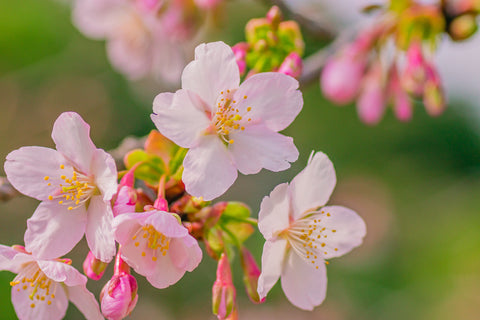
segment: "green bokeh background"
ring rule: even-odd
[[[375,127],[364,126],[358,119],[353,106],[339,108],[326,101],[315,83],[304,90],[305,109],[284,133],[293,137],[301,155],[291,169],[283,173],[262,172],[255,176],[241,176],[233,188],[221,198],[249,203],[255,216],[262,198],[279,183],[288,181],[303,168],[311,150],[325,151],[337,167],[338,184],[330,203],[348,206],[356,210],[367,221],[368,233],[364,245],[345,257],[333,260],[328,267],[328,293],[326,301],[313,312],[299,311],[289,304],[278,285],[271,292],[265,305],[254,306],[247,299],[241,283],[241,271],[236,260],[235,270],[241,319],[323,319],[327,320],[396,319],[480,319],[480,285],[480,143],[478,135],[478,120],[472,116],[470,107],[451,100],[449,109],[440,118],[429,118],[419,104],[410,123],[398,123],[389,111],[384,120]],[[112,149],[127,135],[145,136],[154,127],[149,118],[153,96],[168,89],[157,84],[144,82],[131,84],[111,68],[105,55],[104,42],[88,40],[71,25],[69,5],[51,0],[40,1],[34,0],[11,1],[0,0],[0,156],[3,160],[8,152],[25,145],[54,146],[49,137],[53,122],[62,111],[78,111],[92,127],[92,138],[99,148]],[[215,264],[206,254],[201,266],[174,286],[164,290],[155,290],[139,275],[139,302],[130,319],[212,319],[210,303],[211,286],[215,278]],[[267,10],[259,1],[228,1],[221,29],[209,34],[209,40],[222,40],[232,45],[243,40],[243,26],[249,18],[262,16]],[[0,244],[22,244],[27,219],[33,212],[38,201],[21,197],[0,205]],[[0,320],[16,319],[10,300],[11,272],[0,272]],[[247,243],[259,262],[263,241],[258,233]],[[80,267],[87,250],[84,242],[71,253],[75,267]],[[316,51],[322,44],[307,36],[307,54]],[[89,283],[89,287],[97,296],[106,280]],[[72,304],[66,319],[83,319]]]

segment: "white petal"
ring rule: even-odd
[[[293,210],[293,219],[297,219],[308,210],[315,209],[326,204],[336,184],[336,177],[334,168],[332,163],[326,155],[321,152],[317,152],[309,161],[307,165],[292,181],[290,185],[291,191],[291,198]]]
[[[290,207],[288,190],[289,191],[288,183],[284,183],[276,186],[269,196],[265,196],[262,200],[259,213],[258,228],[265,238],[266,240],[270,240],[276,232],[286,229],[289,225],[289,217]]]
[[[258,280],[258,288],[257,290],[260,297],[262,300],[266,296],[271,289],[278,280],[282,272],[285,256],[287,253],[287,241],[281,238],[276,240],[272,241],[267,240],[264,245],[262,256],[262,270]]]
[[[235,57],[231,48],[223,42],[211,42],[213,43],[201,44],[195,48],[195,60],[189,63],[185,68],[182,75],[182,88],[190,90],[196,93],[207,103],[209,107],[213,107],[221,91],[236,89],[238,88],[240,81],[239,69]]]
[[[92,163],[91,171],[95,178],[95,184],[100,190],[103,196],[103,200],[111,200],[113,196],[117,193],[117,171],[115,161],[110,154],[101,149],[96,149]]]
[[[342,256],[361,244],[366,234],[366,225],[363,219],[353,210],[340,206],[329,206],[321,208],[320,212],[325,212],[322,215],[322,221],[321,226],[327,228],[322,234],[327,234],[327,237],[324,241],[326,245],[324,249],[327,254],[325,255],[325,259]]]
[[[310,264],[295,254],[295,253],[292,249],[287,257],[281,277],[282,288],[287,298],[293,305],[304,310],[311,310],[322,303],[326,295],[327,284],[326,269],[325,264],[320,261],[318,264]],[[317,265],[319,269],[315,269]]]
[[[238,102],[237,108],[245,112],[250,106],[251,110],[245,113],[245,117],[251,118],[254,121],[261,121],[269,128],[274,131],[281,131],[290,125],[302,109],[303,103],[302,93],[298,89],[299,84],[297,80],[284,74],[275,72],[268,72],[254,75],[243,82],[239,88],[235,93],[234,100]]]
[[[38,260],[38,265],[40,269],[44,272],[47,277],[55,281],[55,282],[64,283],[68,286],[85,285],[88,279],[72,266],[65,263],[53,260]]]
[[[69,300],[79,309],[87,320],[100,320],[104,319],[100,311],[98,303],[93,294],[83,285],[68,287],[67,292]]]
[[[27,230],[24,236],[26,250],[38,258],[43,259],[54,259],[66,254],[80,241],[84,234],[87,218],[85,207],[83,206],[73,210],[68,210],[68,206],[58,204],[54,202],[42,202],[37,208],[32,217],[27,220]]]
[[[56,145],[56,149],[68,159],[74,163],[76,168],[80,170],[83,173],[89,175],[91,162],[96,148],[91,139],[90,138],[90,127],[76,112],[63,112],[57,119],[54,124],[52,132],[52,138]]]
[[[172,257],[177,253],[169,249],[166,255],[158,257],[158,259],[155,263],[155,267],[154,271],[146,276],[151,285],[157,288],[162,289],[174,284],[180,280],[186,272],[185,269],[176,267],[172,261]]]
[[[116,251],[115,242],[113,231],[113,213],[109,202],[104,201],[100,195],[91,197],[87,213],[88,218],[85,232],[88,245],[90,249],[96,258],[104,262],[110,262],[115,254]]]
[[[211,200],[223,194],[233,183],[237,177],[237,171],[226,148],[217,136],[212,135],[208,135],[202,137],[197,146],[189,150],[184,160],[184,165],[183,180],[187,192],[192,195],[198,197],[202,197],[207,201]]]
[[[79,30],[87,36],[96,39],[102,39],[112,34],[117,29],[122,22],[123,11],[125,10],[125,6],[118,5],[118,1],[114,0],[101,1],[95,0],[80,0],[73,2],[74,6],[73,13],[73,23]]]
[[[125,213],[115,217],[113,223],[115,239],[121,244],[123,245],[130,241],[134,234],[140,227],[146,223],[144,221],[154,213],[155,212],[135,213]]]
[[[21,269],[23,264],[34,259],[29,255],[19,252],[15,250],[11,247],[0,245],[0,271],[6,270],[14,273],[18,273]]]
[[[186,90],[178,90],[175,94],[169,93],[163,93],[158,95],[155,99],[153,105],[154,114],[150,116],[159,131],[165,136],[180,146],[186,148],[190,148],[196,145],[200,135],[209,127],[210,121],[205,112],[205,103],[193,92]]]
[[[68,301],[64,290],[62,286],[56,283],[53,283],[50,288],[51,289],[56,285],[55,298],[47,297],[43,301],[35,298],[33,300],[29,298],[30,290],[22,290],[18,291],[18,286],[12,287],[11,295],[14,308],[17,315],[20,320],[60,320],[65,316],[68,305]],[[52,301],[50,305],[47,304],[48,301]]]
[[[65,182],[59,178],[61,175],[72,176],[73,171],[66,160],[61,153],[53,149],[41,147],[23,147],[14,151],[7,155],[4,167],[8,180],[17,190],[26,195],[41,200],[47,200],[49,195],[55,194],[59,188],[59,185]],[[61,171],[60,167],[62,164],[67,166]],[[49,180],[44,180],[47,175]]]
[[[254,125],[250,126],[246,126],[244,130],[234,132],[229,136],[235,141],[229,147],[239,171],[244,174],[253,174],[257,173],[263,168],[276,172],[285,170],[290,167],[290,162],[297,161],[299,153],[293,142],[293,139],[273,131],[262,125]]]

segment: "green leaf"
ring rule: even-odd
[[[159,181],[161,176],[165,173],[165,165],[160,157],[150,154],[149,154],[142,150],[138,149],[130,151],[125,157],[124,162],[128,170],[138,163],[142,163],[135,171],[135,178],[143,180],[149,184],[155,186],[157,185]]]

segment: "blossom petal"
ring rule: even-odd
[[[138,24],[135,24],[135,19],[138,18],[133,15],[126,18],[133,21],[128,25],[129,21],[125,21],[128,26],[126,31],[136,35],[133,38],[127,34],[123,33],[119,33],[109,39],[107,43],[107,54],[112,65],[116,69],[127,76],[131,80],[136,80],[144,77],[148,75],[152,67],[152,55],[151,48],[148,37]]]
[[[8,246],[0,245],[0,270],[6,270],[15,273],[19,273],[22,267],[21,265],[34,259],[29,255],[19,252]]]
[[[56,149],[68,159],[73,162],[75,167],[85,174],[90,174],[90,167],[96,148],[91,139],[90,138],[90,127],[76,112],[63,112],[57,119],[54,124],[52,132],[52,138],[56,145]]]
[[[263,249],[262,258],[262,270],[258,280],[258,287],[257,291],[261,299],[265,297],[277,281],[281,274],[284,262],[285,255],[287,252],[287,240],[283,239],[278,239],[273,241],[267,240],[264,245]]]
[[[171,255],[172,263],[178,268],[191,272],[198,266],[202,259],[202,252],[200,248],[196,239],[189,235],[187,235],[183,238],[171,239],[170,249],[174,254]]]
[[[47,200],[49,195],[55,194],[58,189],[60,184],[65,182],[59,178],[63,174],[71,176],[74,170],[68,165],[62,170],[60,170],[60,164],[67,164],[65,159],[61,153],[53,149],[33,146],[31,147],[23,147],[8,154],[5,161],[4,167],[8,180],[17,190],[26,195],[41,200]],[[46,182],[45,177],[49,177]]]
[[[323,152],[318,152],[311,156],[307,165],[292,181],[290,185],[291,191],[292,210],[293,218],[296,220],[303,214],[309,210],[315,209],[326,204],[336,184],[336,177],[333,165],[329,158]]]
[[[318,265],[309,264],[295,253],[292,249],[286,259],[281,277],[282,288],[288,300],[295,306],[304,310],[311,310],[322,303],[326,296],[327,282],[326,269],[325,264],[319,261]],[[316,270],[316,266],[320,267]]]
[[[38,258],[43,259],[55,259],[67,253],[80,241],[84,234],[87,221],[87,217],[84,205],[74,210],[68,210],[67,206],[58,204],[54,202],[42,202],[37,208],[32,217],[27,220],[27,230],[24,236],[26,250]]]
[[[202,137],[197,146],[189,150],[184,160],[184,165],[183,180],[187,192],[193,196],[202,197],[207,201],[211,200],[223,194],[233,183],[237,177],[237,170],[234,165],[226,148],[217,136],[212,135],[208,135]]]
[[[340,206],[329,206],[321,208],[321,212],[324,212],[321,225],[327,229],[322,233],[328,233],[328,237],[325,241],[326,246],[324,248],[327,253],[325,259],[342,256],[361,244],[366,234],[366,225],[363,219],[353,210]]]
[[[114,218],[113,223],[114,232],[115,238],[120,244],[124,245],[129,242],[134,234],[141,226],[145,224],[145,220],[152,215],[154,211],[150,212],[138,213],[124,213]]]
[[[36,320],[40,319],[59,320],[65,316],[68,305],[68,301],[64,289],[56,283],[51,284],[56,287],[55,298],[46,297],[44,301],[36,299],[32,301],[30,298],[30,290],[20,290],[19,292],[17,287],[12,287],[11,296],[14,308],[17,315],[20,320]],[[52,301],[49,306],[48,301]]]
[[[242,111],[239,113],[245,113],[245,117],[251,118],[253,122],[258,121],[262,121],[269,128],[274,131],[279,131],[283,130],[291,124],[303,107],[303,99],[301,91],[298,90],[299,84],[294,78],[281,73],[273,72],[267,72],[254,75],[243,82],[234,95],[234,100],[238,102],[237,108]]]
[[[100,190],[103,196],[103,199],[107,201],[111,200],[113,196],[117,193],[117,171],[115,162],[112,156],[103,150],[101,149],[96,149],[94,155],[91,168],[92,173],[95,178],[95,184]]]
[[[72,266],[62,262],[57,261],[39,260],[37,262],[39,267],[45,274],[49,278],[55,281],[55,282],[64,283],[68,286],[86,285],[88,279]]]
[[[124,13],[119,9],[124,7],[116,5],[117,1],[115,0],[100,1],[96,0],[80,0],[74,2],[73,19],[74,25],[83,33],[89,37],[96,39],[102,39],[109,35],[111,35],[114,30],[118,29],[118,25],[119,21],[122,21],[121,16]]]
[[[182,88],[195,92],[207,103],[210,108],[213,107],[221,91],[236,89],[239,87],[240,79],[239,71],[233,51],[229,46],[222,42],[211,42],[213,43],[202,44],[198,45],[195,50],[195,60],[189,63],[185,68],[182,75]]]
[[[88,218],[85,232],[88,245],[90,249],[96,258],[104,262],[110,262],[115,254],[116,250],[115,241],[113,231],[113,213],[109,202],[104,201],[100,195],[91,197],[87,213]]]
[[[257,173],[263,168],[276,172],[285,170],[290,167],[290,162],[297,161],[299,153],[293,142],[293,138],[285,136],[269,129],[262,125],[245,126],[245,130],[233,132],[230,136],[234,141],[229,147],[239,171],[244,174],[253,174]]]
[[[167,237],[173,237],[175,238],[180,237],[184,237],[188,234],[188,230],[182,225],[180,223],[172,214],[165,212],[161,211],[157,211],[145,220],[145,224],[151,224],[157,231],[162,233]]]
[[[98,303],[94,295],[83,285],[68,287],[67,290],[69,300],[79,309],[87,320],[100,320],[104,319],[100,311]]]
[[[284,183],[275,187],[272,191],[269,196],[265,196],[262,200],[259,213],[258,228],[265,238],[266,240],[270,240],[273,236],[274,233],[285,229],[289,226],[289,215],[290,207],[288,190],[289,191],[288,183]]]
[[[205,104],[198,95],[188,90],[178,90],[175,94],[171,93],[162,93],[156,96],[153,105],[153,113],[150,117],[159,131],[165,136],[180,146],[186,148],[190,148],[196,145],[200,135],[209,127],[210,121],[205,113]]]
[[[185,269],[179,268],[174,265],[172,261],[173,256],[178,254],[169,249],[166,255],[159,257],[155,263],[155,267],[154,271],[150,273],[146,276],[151,285],[157,288],[162,289],[167,287],[177,282],[182,278],[185,273]]]

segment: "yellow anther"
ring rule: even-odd
[[[324,262],[326,263],[324,264],[329,265],[329,262],[327,261]]]
[[[231,138],[228,142],[229,144],[233,144],[234,142],[233,138],[232,140]]]
[[[61,175],[60,179],[61,178],[63,180],[67,179],[66,178],[66,176],[65,175]]]
[[[44,179],[45,181],[49,180],[49,176],[45,176]]]
[[[35,304],[33,302],[30,306],[32,307],[30,308],[34,308],[35,306]]]
[[[56,297],[55,296],[54,294],[51,294],[51,297],[52,299]]]
[[[52,302],[50,300],[46,302],[48,303],[46,304],[51,305]]]
[[[60,166],[60,169],[64,169],[65,167],[62,163]]]
[[[251,111],[252,108],[251,107],[247,107],[247,112]]]
[[[135,242],[135,246],[138,247],[139,246],[139,242]]]
[[[49,195],[51,196],[48,196],[49,201],[50,200],[53,200],[53,196]]]
[[[332,230],[333,233],[337,232],[335,231],[337,230]]]
[[[63,204],[63,201],[61,200],[57,203],[62,204]]]
[[[69,206],[71,207],[68,207],[68,210],[73,210],[73,207]]]
[[[147,255],[145,254],[147,253],[143,252],[141,253],[142,257],[145,257]]]
[[[242,98],[247,99],[247,95],[246,95]]]
[[[157,257],[153,256],[152,259],[152,261],[157,261]]]

